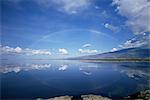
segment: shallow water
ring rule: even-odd
[[[146,89],[149,89],[150,76],[149,71],[150,73],[150,68],[149,63],[133,62],[126,63],[126,62],[120,63],[122,62],[116,63],[118,62],[110,63],[106,62],[100,63],[90,63],[77,61],[57,60],[34,60],[19,62],[12,62],[5,60],[1,63],[0,71],[1,75],[1,94],[2,98],[47,98],[57,96],[66,95],[70,95],[77,96],[85,94],[93,94],[106,96],[111,97],[121,97],[129,95]]]

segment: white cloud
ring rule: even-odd
[[[31,49],[29,48],[23,49],[20,47],[12,48],[14,47],[4,46],[0,46],[0,50],[2,54],[15,54],[13,53],[17,54],[21,54],[32,55],[51,55],[51,52],[47,50],[41,50]]]
[[[31,54],[34,55],[51,55],[51,52],[50,52],[46,50],[31,50]]]
[[[114,32],[118,32],[120,29],[116,26],[112,25],[108,23],[106,23],[104,24],[105,28],[106,28]]]
[[[70,14],[76,14],[78,12],[88,8],[88,7],[91,3],[90,0],[31,0],[33,1],[40,6],[44,8],[50,8],[52,7],[57,10],[63,12]],[[17,5],[18,5],[25,0],[6,0],[8,1]]]
[[[90,3],[90,1],[88,0],[52,0],[53,2],[59,6],[59,10],[61,11],[61,10],[65,11],[65,12],[70,14],[74,12],[76,12],[80,10],[86,9]]]
[[[141,35],[138,37],[136,37],[132,39],[128,40],[124,43],[122,44],[124,45],[118,45],[122,48],[132,48],[144,46],[149,46],[150,38],[150,36],[148,35],[144,35],[146,34],[142,35],[141,37]]]
[[[101,19],[102,18],[105,18],[106,19],[110,17],[110,15],[105,11],[107,10],[103,10],[100,14]]]
[[[89,53],[87,54],[96,53],[99,51],[95,50],[83,49],[79,49],[77,50],[81,53]]]
[[[66,49],[62,48],[60,48],[59,51],[59,53],[63,55],[67,55],[68,53],[68,51]]]
[[[22,52],[22,48],[18,47],[14,48],[7,46],[0,46],[1,53],[21,53]]]
[[[117,10],[119,14],[127,18],[126,25],[130,27],[134,34],[140,34],[146,32],[150,32],[150,27],[149,25],[150,21],[149,17],[150,19],[150,12],[149,14],[150,6],[150,1],[148,0],[113,0],[113,4],[112,2],[113,5],[117,5],[116,12]]]
[[[35,49],[26,48],[25,50],[24,48],[24,52],[25,54],[30,56],[31,55],[51,55],[51,52],[49,50]]]
[[[25,54],[30,56],[31,55],[51,55],[51,52],[49,50],[35,49],[26,48],[25,50],[24,48],[24,52]]]
[[[21,53],[22,49],[23,48],[17,47],[14,49],[17,53]]]
[[[82,47],[84,48],[93,46],[90,44],[84,44]]]
[[[117,48],[112,48],[111,52],[117,51]]]
[[[59,11],[68,13],[69,14],[74,14],[78,12],[79,11],[86,9],[90,4],[90,0],[36,0],[34,1],[38,3],[38,4],[47,8],[54,6],[54,8],[55,8]]]

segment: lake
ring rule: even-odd
[[[56,96],[69,95],[77,96],[85,94],[93,94],[105,96],[115,98],[119,97],[118,98],[126,96],[143,90],[150,89],[149,85],[150,81],[150,70],[149,63],[139,62],[106,62],[92,63],[84,62],[69,60],[33,60],[19,61],[19,62],[3,60],[1,63],[0,69],[1,77],[1,94],[2,98],[34,98],[48,98]]]

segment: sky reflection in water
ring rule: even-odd
[[[149,71],[150,73],[149,63],[87,63],[75,61],[50,61],[46,60],[48,61],[28,61],[23,63],[23,62],[13,64],[3,63],[1,67],[0,68],[1,77],[2,81],[2,97],[5,98],[32,98],[43,97],[45,98],[54,96],[65,95],[71,95],[92,94],[98,94],[106,96],[115,97],[119,97],[134,93],[141,90],[149,89],[148,83],[150,82],[149,77],[150,79]]]

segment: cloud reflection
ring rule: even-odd
[[[141,66],[137,66],[136,64],[136,66],[132,65],[128,66],[129,65],[120,65],[120,66],[119,70],[118,68],[114,70],[120,71],[120,73],[124,73],[125,74],[130,78],[136,79],[143,78],[146,76],[146,77],[150,77],[149,71],[150,73],[149,67],[145,65],[145,67]]]
[[[65,71],[68,67],[68,65],[60,65],[59,69],[57,70]]]
[[[149,76],[150,78],[149,72],[147,72],[143,70],[135,69],[130,68],[126,69],[127,68],[123,69],[119,72],[124,73],[128,76],[128,77],[136,79],[143,78],[141,77]]]
[[[99,64],[99,66],[96,64],[91,64],[93,65],[89,64],[84,64],[86,65],[81,65],[79,68],[79,69],[83,74],[88,75],[92,75],[92,71],[95,69],[97,69],[101,66]]]
[[[51,64],[28,64],[24,65],[16,65],[18,66],[14,65],[13,66],[11,65],[6,65],[2,67],[0,67],[0,73],[6,73],[13,72],[17,73],[21,71],[25,71],[34,70],[41,70],[46,69],[51,67]]]

